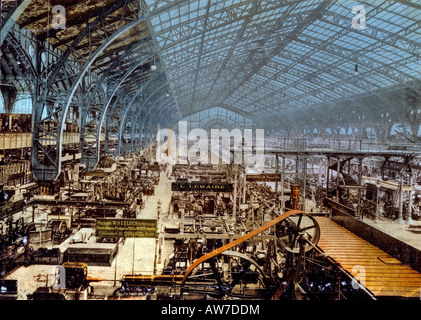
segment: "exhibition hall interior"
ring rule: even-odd
[[[229,300],[234,301],[257,300],[359,300],[420,300],[421,294],[421,2],[417,0],[106,0],[1,0],[0,191],[0,300]]]

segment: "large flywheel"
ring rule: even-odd
[[[287,270],[290,274],[291,266],[286,265],[289,260],[285,258],[292,255],[300,259],[316,245],[320,236],[320,228],[315,219],[303,211],[297,210],[291,210],[280,215],[270,221],[221,247],[206,254],[195,260],[187,270],[181,282],[181,294],[184,299],[206,299],[265,298],[276,290],[280,283],[285,282],[286,272],[281,272]],[[251,256],[241,252],[239,248],[244,244],[252,240],[263,241],[262,246],[267,249],[264,261],[257,262]],[[258,240],[253,237],[266,235],[268,240]],[[274,264],[278,275],[274,277]],[[293,267],[300,264],[292,263]]]
[[[286,250],[292,253],[299,253],[300,249],[300,240],[305,240],[304,249],[305,252],[311,251],[318,242],[320,237],[320,228],[315,218],[307,214],[302,213],[298,213],[286,218],[276,225],[276,235],[281,246]]]
[[[245,254],[235,251],[228,250],[199,264],[191,273],[184,283],[183,287],[184,299],[189,299],[189,297],[193,299],[234,299],[238,298],[245,299],[252,299],[260,296],[267,291],[268,279],[258,263]]]

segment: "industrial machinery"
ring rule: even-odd
[[[123,277],[121,287],[114,292],[119,297],[138,294],[149,296],[154,293],[158,299],[178,299],[193,300],[216,299],[329,299],[343,297],[350,290],[352,277],[338,267],[336,263],[321,252],[317,246],[320,236],[320,228],[316,220],[312,215],[297,209],[300,198],[300,185],[292,184],[290,205],[295,207],[283,213],[278,195],[264,184],[252,182],[246,185],[238,184],[233,193],[219,192],[173,191],[170,210],[173,214],[165,217],[162,240],[173,242],[173,253],[167,258],[161,275],[128,274]],[[175,167],[176,180],[182,183],[189,183],[189,180],[182,180],[186,173],[196,181],[208,183],[211,178],[204,172],[211,173],[213,168],[209,166],[204,169],[200,166],[192,167],[179,165]],[[232,175],[226,175],[221,182],[231,182]],[[230,203],[230,210],[222,205]],[[232,168],[226,172],[235,172],[235,168]]]
[[[4,225],[0,224],[0,278],[2,278],[12,271],[15,268],[21,264],[28,263],[31,252],[31,248],[28,243],[29,232],[35,228],[34,224],[24,224],[23,218],[17,219],[15,222],[10,216]]]
[[[91,287],[90,282],[96,279],[89,279],[87,275],[87,266],[85,263],[69,262],[62,263],[62,269],[64,272],[64,280],[59,270],[52,286],[39,287],[34,293],[28,296],[28,299],[33,300],[86,300],[88,296],[93,293],[92,285]],[[60,283],[63,279],[65,283],[63,284]]]
[[[224,243],[223,237],[216,239],[201,238],[176,241],[176,251],[167,262],[167,267],[162,275],[125,275],[122,280],[122,286],[115,291],[115,295],[156,294],[162,299],[182,299],[186,300],[223,299],[329,299],[343,296],[351,289],[351,277],[341,271],[335,263],[316,249],[320,234],[320,229],[316,220],[310,215],[300,210],[292,210],[278,215],[274,219],[265,222],[242,234],[233,234],[230,241]]]

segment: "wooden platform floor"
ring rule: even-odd
[[[339,225],[327,217],[315,217],[321,228],[321,234],[318,246],[364,285],[375,297],[382,298],[388,297],[395,298],[421,298],[421,274],[407,266],[383,251]]]

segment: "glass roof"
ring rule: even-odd
[[[314,0],[308,1],[222,0],[162,1],[146,0],[149,10],[150,22],[171,87],[183,117],[200,111],[217,107],[227,108],[256,121],[264,122],[279,117],[285,112],[348,101],[355,102],[358,97],[372,96],[379,104],[384,104],[387,98],[380,93],[398,88],[421,90],[421,5],[419,1],[388,1]]]

